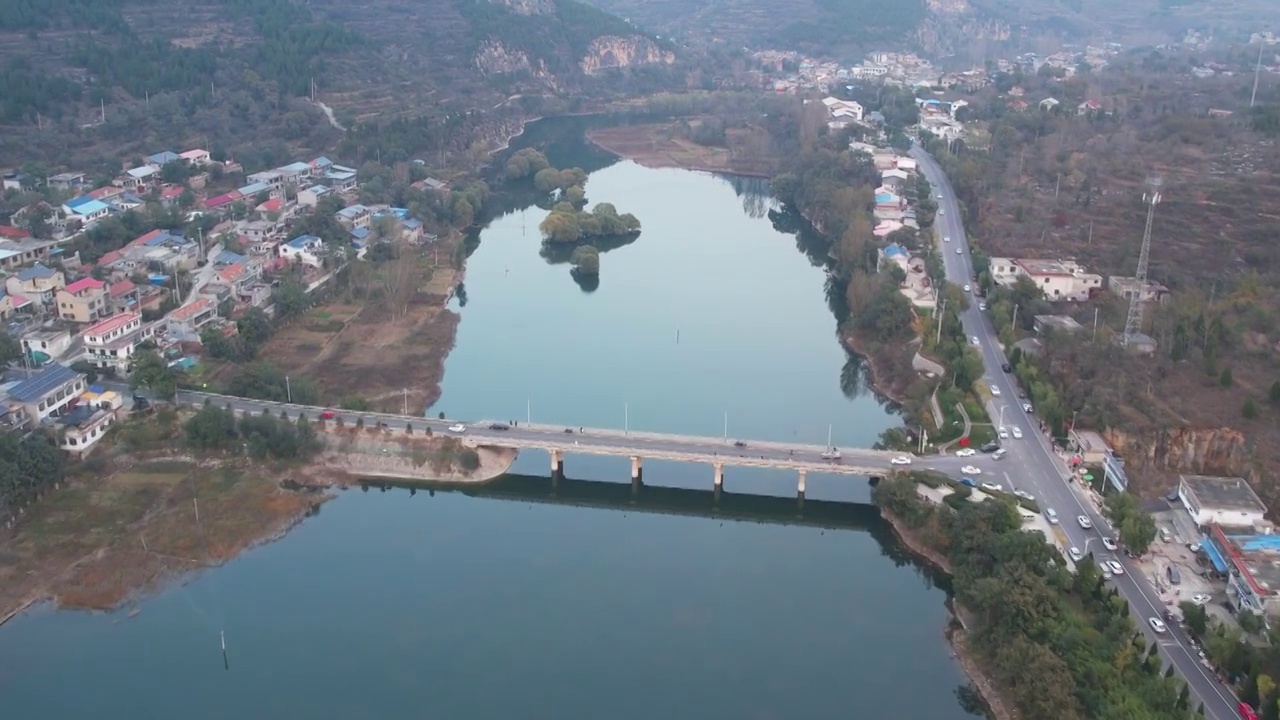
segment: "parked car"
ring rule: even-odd
[[[970,447],[958,449],[954,454],[957,457],[969,457],[975,455],[977,451]]]
[[[1002,371],[1006,373],[1012,373],[1012,368],[1009,363],[1003,363],[1001,367]]]
[[[1171,585],[1179,585],[1181,582],[1181,578],[1180,573],[1177,567],[1171,564],[1166,567],[1166,576]]]
[[[1160,618],[1152,617],[1147,621],[1155,633],[1163,633],[1167,632],[1167,628],[1164,622]]]
[[[1009,435],[1008,430],[1002,426],[997,429],[998,438],[1003,439],[1008,439]]]
[[[980,341],[978,337],[974,335],[971,339],[971,343],[975,346],[980,346]]]
[[[1092,522],[1088,517],[1084,515],[1077,516],[1077,521],[1080,527],[1087,530],[1092,528]]]
[[[1241,716],[1242,720],[1258,720],[1256,713],[1249,703],[1242,701],[1238,704],[1237,709]]]
[[[500,431],[505,431],[510,429],[510,426],[503,423],[494,423],[489,426],[489,430]]]
[[[1101,540],[1105,548],[1110,551],[1115,551],[1118,546],[1114,539],[1108,536],[1104,536]]]
[[[959,247],[957,247],[955,252],[957,253],[955,254],[962,254],[962,249]],[[966,285],[966,290],[967,292],[968,288]]]
[[[1002,485],[994,483],[987,482],[981,484],[981,489],[988,492],[995,493],[999,493],[1004,491]]]
[[[984,300],[981,303],[980,301],[978,307],[980,311],[986,311],[987,309],[987,305]]]
[[[980,450],[984,453],[991,453],[996,451],[1000,449],[1000,445],[996,442],[992,441],[994,442],[989,442],[981,446]]]
[[[1023,403],[1022,406],[1023,411],[1027,413],[1033,413],[1033,406],[1029,403]]]
[[[1210,594],[1200,593],[1193,596],[1191,600],[1193,604],[1202,606],[1208,604],[1212,599]]]
[[[1003,448],[1000,448],[991,454],[991,458],[998,461],[1004,458],[1007,454],[1007,450]]]
[[[1035,497],[1031,494],[1022,490],[1018,490],[1014,492],[1016,496],[1028,501],[1035,502]]]
[[[448,427],[448,430],[455,433],[464,433],[466,429],[465,425],[460,423],[456,423]]]
[[[910,465],[912,461],[910,457],[906,456],[899,456],[891,459],[891,464],[900,466],[905,465]]]
[[[961,482],[962,484],[971,488],[978,488],[978,483],[973,478],[967,477],[962,477]]]
[[[950,236],[944,236],[944,242],[950,242],[951,240]]]
[[[1162,527],[1160,530],[1160,536],[1162,541],[1166,543],[1171,543],[1173,539],[1171,531],[1166,527]]]
[[[1078,562],[1082,560],[1084,556],[1084,554],[1079,548],[1075,547],[1070,547],[1068,553],[1072,560]]]
[[[993,397],[999,397],[1001,394],[1001,392],[997,386],[992,383],[989,387],[990,392]]]
[[[1115,575],[1120,575],[1124,574],[1124,569],[1118,561],[1114,560],[1106,561],[1106,565],[1111,571]]]
[[[336,413],[331,409],[327,409],[322,411],[320,415],[321,419],[328,420],[334,419],[336,417]]]
[[[962,474],[972,476],[981,475],[981,469],[975,466],[968,465],[961,468]]]

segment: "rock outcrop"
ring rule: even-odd
[[[581,70],[589,76],[611,68],[622,68],[655,63],[672,64],[675,60],[674,53],[660,48],[651,40],[642,36],[621,37],[609,35],[596,38],[588,47],[587,52],[580,61]]]
[[[1140,486],[1158,484],[1164,488],[1176,474],[1199,474],[1240,476],[1249,477],[1252,473],[1252,460],[1244,432],[1228,427],[1195,428],[1185,427],[1169,427],[1129,431],[1111,427],[1101,433],[1113,450],[1124,459],[1130,481]]]
[[[506,74],[520,72],[537,73],[534,65],[524,51],[507,49],[501,42],[490,40],[482,44],[475,55],[474,62],[477,68],[486,75]]]
[[[555,3],[551,0],[489,0],[490,3],[502,6],[518,14],[527,16],[549,14],[555,12],[556,8]]]

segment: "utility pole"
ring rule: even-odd
[[[287,402],[292,405],[290,380],[288,375],[285,376],[286,384],[286,388]]]
[[[1096,343],[1097,329],[1099,312],[1099,308],[1095,307],[1093,326],[1093,336],[1092,341]]]
[[[1093,231],[1093,221],[1090,221],[1087,241],[1087,245],[1091,246],[1092,237]]]
[[[943,324],[945,317],[946,300],[945,297],[942,301],[940,310],[937,317],[937,335],[935,341],[935,347],[940,344],[940,338]]]
[[[408,391],[406,387],[403,390],[404,397],[403,410],[403,415],[408,416],[407,405],[407,393]]]

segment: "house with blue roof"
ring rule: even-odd
[[[320,199],[334,193],[333,189],[324,185],[312,185],[298,192],[297,199],[298,204],[302,206],[314,209],[317,205]]]
[[[181,156],[171,151],[166,150],[146,157],[149,163],[162,167],[171,162],[177,162],[182,160]]]
[[[338,169],[342,166],[335,166],[325,172],[324,178],[327,185],[337,192],[346,192],[354,189],[358,186],[357,177],[357,172],[353,169],[346,168]]]
[[[51,268],[39,264],[23,269],[5,279],[5,291],[12,296],[18,296],[43,305],[52,303],[57,292],[66,286],[65,277],[61,270]]]
[[[324,258],[329,255],[328,249],[321,238],[313,235],[302,235],[278,246],[278,256],[294,262],[298,262],[315,267],[322,267]]]
[[[228,250],[224,250],[215,257],[214,262],[215,265],[221,265],[248,264],[248,257]]]
[[[86,389],[85,376],[78,372],[58,363],[51,363],[9,388],[8,395],[13,402],[22,405],[28,418],[37,423],[41,422],[47,418],[65,413]]]
[[[108,205],[89,196],[83,195],[66,201],[62,206],[63,211],[67,214],[69,219],[79,220],[86,227],[106,217],[111,211]]]

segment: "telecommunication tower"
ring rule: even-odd
[[[1151,342],[1141,333],[1144,295],[1147,289],[1147,276],[1150,247],[1155,208],[1161,199],[1160,190],[1163,180],[1157,176],[1147,179],[1148,190],[1144,195],[1144,201],[1147,205],[1147,217],[1135,277],[1135,289],[1131,297],[1124,332],[1124,344],[1128,346],[1143,342]]]

